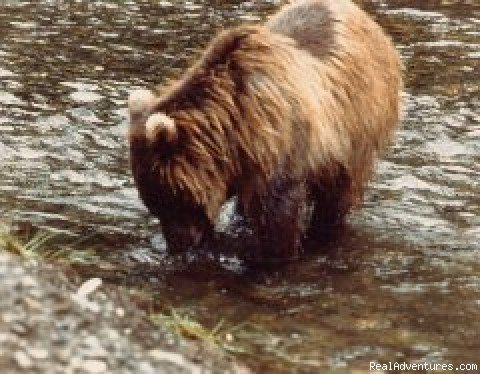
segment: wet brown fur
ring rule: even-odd
[[[132,168],[140,194],[149,209],[164,222],[173,210],[199,210],[191,225],[210,226],[216,221],[221,205],[231,196],[238,196],[241,211],[250,219],[260,240],[261,256],[291,256],[296,254],[301,240],[309,226],[329,225],[339,223],[352,206],[361,198],[364,187],[371,174],[377,153],[382,150],[398,122],[401,81],[399,58],[392,44],[379,27],[361,10],[348,0],[308,0],[294,2],[284,8],[263,25],[238,27],[223,32],[214,39],[200,60],[179,80],[162,91],[155,109],[174,119],[179,136],[177,145],[149,148],[141,135],[130,135]]]

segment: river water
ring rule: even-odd
[[[209,327],[224,319],[229,326],[249,323],[250,335],[242,341],[242,329],[232,337],[248,352],[236,356],[258,372],[344,373],[368,371],[370,362],[480,363],[480,91],[480,3],[476,0],[362,0],[362,5],[392,35],[406,66],[405,118],[391,150],[378,165],[378,171],[361,208],[351,215],[348,227],[340,237],[297,262],[274,269],[250,269],[233,257],[223,256],[216,260],[200,258],[182,265],[168,258],[159,228],[140,203],[129,172],[125,134],[127,129],[126,96],[132,89],[160,83],[181,73],[217,30],[229,25],[264,19],[281,4],[275,1],[152,1],[4,1],[0,1],[0,215],[15,226],[53,231],[97,250],[96,262],[75,269],[82,276],[102,276],[113,286],[127,287],[148,311],[161,311],[171,307],[187,312]]]

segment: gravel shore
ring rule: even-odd
[[[79,287],[73,286],[59,269],[47,264],[32,264],[0,249],[0,370],[1,374],[16,373],[140,373],[248,373],[247,369],[241,367],[213,347],[207,347],[197,342],[175,341],[169,333],[152,324],[144,313],[117,291],[104,290],[99,279],[91,279]]]

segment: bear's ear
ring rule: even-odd
[[[146,118],[152,111],[154,107],[155,103],[155,97],[152,92],[148,90],[143,89],[131,92],[128,99],[128,108],[132,124],[137,124],[142,121],[142,118]]]
[[[145,125],[146,133],[146,137],[150,144],[164,144],[173,145],[177,142],[178,138],[178,134],[177,130],[176,125],[173,119],[162,113],[155,113],[150,115]]]

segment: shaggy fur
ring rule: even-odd
[[[307,230],[340,223],[347,212],[362,196],[363,189],[371,174],[376,154],[384,147],[399,119],[399,93],[401,89],[401,68],[398,56],[392,44],[379,27],[361,10],[349,0],[303,0],[287,5],[263,25],[238,27],[225,31],[215,38],[199,61],[178,81],[160,92],[148,114],[160,112],[174,120],[177,133],[176,142],[168,142],[160,136],[153,142],[148,142],[141,126],[132,126],[130,133],[131,165],[140,196],[152,213],[159,217],[170,249],[176,251],[195,245],[212,229],[223,203],[232,196],[238,196],[240,211],[249,219],[259,240],[257,251],[260,257],[288,257],[296,255]]]

